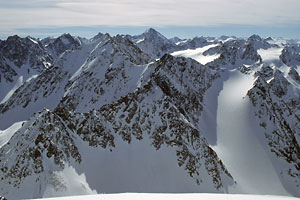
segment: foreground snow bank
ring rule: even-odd
[[[67,197],[51,198],[48,199],[52,200],[56,199],[59,200],[70,200],[68,199],[76,200],[85,199],[92,200],[96,200],[100,199],[103,200],[184,200],[197,200],[201,199],[210,200],[225,200],[223,199],[230,200],[295,200],[299,198],[292,197],[280,196],[258,195],[248,195],[226,194],[208,194],[204,193],[184,194],[160,194],[156,193],[151,194],[139,193],[124,193],[122,194],[101,194],[95,195],[77,196]],[[47,199],[42,199],[45,200]]]

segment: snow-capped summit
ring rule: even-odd
[[[253,35],[251,36],[247,39],[247,43],[252,45],[254,49],[258,50],[259,49],[267,49],[273,47],[279,47],[276,45],[269,44],[267,39],[263,39],[259,36],[257,35]]]
[[[154,29],[152,28],[150,28],[146,30],[142,35],[146,38],[153,39],[157,39],[156,37],[162,38],[160,39],[167,41],[165,40],[169,40],[167,38],[160,33]]]
[[[22,66],[27,64],[29,68],[36,69],[37,71],[41,71],[48,67],[46,64],[47,62],[51,62],[51,58],[46,52],[42,44],[31,37],[21,38],[19,36],[15,35],[16,36],[12,36],[8,37],[6,41],[1,41],[0,46],[0,50],[5,60],[9,61],[14,65],[19,68],[23,67]]]
[[[0,102],[4,102],[13,92],[27,80],[40,73],[51,66],[53,62],[53,58],[47,51],[44,47],[41,42],[30,37],[22,38],[16,35],[8,37],[6,40],[0,42]]]
[[[260,41],[263,39],[258,35],[255,34],[251,35],[248,39],[248,40],[253,41]]]
[[[127,38],[128,38],[134,42],[141,50],[150,55],[153,59],[162,57],[165,53],[169,53],[173,51],[173,49],[176,45],[171,41],[154,29],[150,28],[140,35],[134,36],[127,36]]]
[[[282,55],[281,53],[280,58],[284,64],[289,65],[287,66],[295,67],[300,65],[300,44],[287,44],[282,51]]]
[[[59,55],[67,50],[69,50],[77,48],[81,45],[81,43],[79,39],[74,37],[69,34],[64,34],[57,38],[44,41],[42,39],[42,43],[46,46],[45,47],[49,52],[52,56],[53,58],[57,58]]]
[[[107,36],[91,51],[86,61],[71,78],[68,82],[64,96],[61,102],[61,104],[67,107],[71,110],[81,111],[87,111],[93,108],[99,108],[103,105],[117,100],[122,96],[135,89],[142,73],[150,59],[148,55],[144,53],[129,40],[121,36],[111,37],[112,36]]]
[[[221,65],[229,67],[227,66],[239,67],[243,64],[253,64],[257,62],[261,62],[261,57],[257,52],[252,43],[250,43],[242,39],[237,39],[235,40],[229,40],[223,43],[222,41],[219,45],[218,45],[209,49],[202,54],[205,55],[209,55],[220,54],[219,58],[216,59],[209,64],[210,65]]]

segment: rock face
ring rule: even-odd
[[[299,96],[289,95],[291,90],[295,90],[294,86],[284,77],[282,72],[276,70],[272,79],[268,84],[263,75],[258,76],[253,88],[248,91],[248,95],[255,109],[255,114],[261,126],[264,130],[264,136],[271,152],[278,158],[274,162],[282,181],[287,187],[286,189],[294,195],[299,196],[299,182],[300,170],[299,166],[300,162],[300,140],[299,120],[300,122],[299,113]],[[297,77],[297,72],[292,68],[290,76]],[[298,92],[299,88],[297,88]]]
[[[24,39],[14,36],[0,42],[0,86],[5,82],[14,83],[18,76],[24,76],[19,69],[35,71],[12,90],[8,91],[0,105],[0,130],[0,140],[2,145],[0,149],[0,193],[9,199],[32,198],[111,192],[227,192],[239,186],[229,168],[224,163],[211,145],[207,142],[213,128],[207,128],[216,117],[217,107],[212,106],[217,98],[224,82],[228,79],[227,74],[233,72],[256,81],[247,94],[255,118],[265,134],[259,138],[279,175],[281,183],[291,195],[298,196],[300,167],[299,92],[300,79],[298,67],[294,53],[286,47],[279,47],[255,35],[247,39],[239,39],[231,37],[215,38],[197,37],[191,40],[167,39],[152,28],[139,36],[99,34],[92,39],[78,38],[65,34],[57,38],[47,38],[39,41],[29,37]],[[200,56],[221,55],[204,66],[191,58],[171,56],[170,52],[188,49],[197,50],[199,47],[204,49]],[[282,66],[276,66],[271,63],[264,63],[258,49],[266,50],[274,48],[283,48],[280,58]]]
[[[12,36],[7,38],[7,40],[0,42],[0,100],[4,101],[8,99],[7,95],[9,91],[13,91],[16,89],[28,80],[38,75],[44,71],[52,67],[55,62],[60,55],[68,50],[74,49],[80,47],[80,41],[68,34],[65,34],[55,39],[38,40],[30,37],[22,38],[18,36]]]
[[[299,66],[300,62],[300,45],[298,44],[291,44],[286,46],[285,46],[283,50],[282,51],[282,55],[281,53],[280,57],[283,63],[285,63],[287,65],[292,67]]]
[[[10,90],[17,86],[19,86],[29,78],[40,73],[44,70],[51,66],[51,64],[53,61],[52,57],[47,52],[43,45],[38,41],[30,37],[22,38],[16,36],[12,36],[4,41],[0,41],[0,101],[4,101],[3,100]]]
[[[135,36],[131,36],[127,35],[126,37],[131,40],[144,52],[150,55],[153,59],[162,57],[165,53],[170,53],[170,52],[176,45],[171,41],[170,41],[164,36],[155,30],[151,28],[147,30],[143,33],[143,34]]]
[[[254,47],[254,43],[250,40],[246,41],[242,39],[239,39],[235,40],[230,40],[225,42],[221,42],[218,46],[211,48],[204,52],[203,54],[206,55],[220,54],[219,58],[211,62],[209,65],[213,66],[214,65],[230,65],[235,67],[239,67],[243,64],[252,64],[257,62],[261,62],[261,58]]]
[[[273,47],[274,48],[279,46],[275,44],[271,44],[267,41],[272,40],[271,38],[263,39],[259,36],[257,35],[253,35],[249,37],[246,42],[248,42],[246,43],[252,45],[254,49],[258,50],[259,49],[268,49]]]
[[[0,47],[2,54],[2,56],[6,59],[12,62],[16,67],[20,68],[24,65],[29,64],[30,68],[34,69],[38,71],[42,71],[43,69],[48,67],[47,64],[48,63],[52,61],[51,57],[47,54],[42,44],[34,39],[29,37],[25,38],[21,38],[15,35],[16,36],[7,37],[9,38],[5,41],[0,42]]]
[[[45,47],[51,55],[52,57],[57,58],[59,55],[68,50],[76,49],[77,48],[81,45],[81,41],[77,38],[75,38],[69,34],[63,34],[63,35],[57,38],[47,38],[43,40],[41,40],[41,42]]]
[[[113,37],[107,35],[102,38],[100,43],[90,53],[86,63],[82,65],[78,71],[68,82],[66,86],[66,91],[63,98],[60,103],[63,106],[68,107],[68,109],[84,112],[94,108],[99,108],[103,105],[117,100],[122,96],[135,89],[140,74],[145,67],[145,64],[149,62],[150,58],[147,54],[144,53],[129,40],[120,36]]]

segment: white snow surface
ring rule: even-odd
[[[219,44],[212,44],[204,47],[194,49],[190,49],[173,52],[171,55],[176,56],[180,56],[193,58],[194,59],[200,63],[204,65],[205,64],[212,61],[220,56],[219,54],[204,56],[203,53],[204,52],[209,49],[218,45]]]
[[[76,167],[78,173],[84,173],[87,181],[91,189],[95,189],[99,193],[141,192],[154,193],[158,193],[167,192],[171,193],[180,192],[214,192],[216,191],[210,177],[207,177],[206,172],[201,173],[205,182],[201,187],[197,186],[194,181],[183,168],[178,166],[176,151],[176,147],[168,147],[163,144],[159,150],[154,149],[151,145],[151,140],[149,135],[145,134],[142,140],[137,140],[133,138],[129,145],[119,135],[115,135],[115,142],[116,148],[108,149],[91,148],[87,143],[81,141],[76,144],[82,153],[82,161],[80,165]],[[155,98],[160,98],[159,92]]]
[[[230,188],[229,193],[259,194],[282,195],[290,195],[283,187],[269,156],[263,145],[259,140],[258,134],[263,134],[255,123],[254,117],[250,111],[250,101],[246,96],[247,92],[252,86],[255,80],[252,75],[245,75],[236,70],[231,70],[222,75],[225,80],[223,88],[218,97],[217,124],[217,144],[213,148],[228,169],[236,182],[238,187]]]
[[[275,64],[280,62],[280,60],[279,56],[280,56],[283,49],[283,47],[279,47],[281,48],[274,48],[264,49],[260,49],[257,51],[258,53],[261,57],[263,62],[267,64]]]
[[[86,199],[89,200],[99,200],[97,199],[106,200],[184,200],[197,200],[201,199],[210,200],[225,200],[223,199],[230,200],[294,200],[299,199],[294,197],[279,196],[257,195],[248,195],[226,194],[219,194],[201,193],[197,193],[175,194],[163,194],[157,193],[153,194],[145,193],[122,193],[120,194],[100,194],[96,195],[76,196],[66,197],[43,199],[44,200],[71,200],[69,199],[76,200]]]
[[[83,173],[79,175],[72,166],[66,166],[64,170],[62,171],[54,172],[51,177],[51,178],[49,182],[51,183],[46,186],[46,189],[43,195],[43,197],[50,197],[57,196],[55,197],[63,196],[82,195],[92,194],[96,194],[98,193],[94,190],[90,189],[89,185],[86,181],[86,177]],[[60,181],[60,184],[56,185],[55,186],[55,182],[57,182]]]
[[[10,139],[17,130],[21,128],[24,121],[20,121],[22,122],[17,122],[12,125],[8,128],[4,130],[0,131],[0,148],[2,148]]]

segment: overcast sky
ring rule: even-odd
[[[300,32],[300,0],[0,0],[0,37],[3,38],[13,34],[28,35],[56,35],[64,32],[77,33],[95,34],[99,32],[111,31],[112,32],[136,32],[140,31],[146,27],[154,27],[160,29],[170,37],[178,31],[179,36],[195,34],[199,31],[203,34],[221,34],[222,30],[226,36],[226,34],[240,35],[254,33],[263,34],[268,32],[272,33],[276,36],[280,35],[284,36],[297,37]]]

